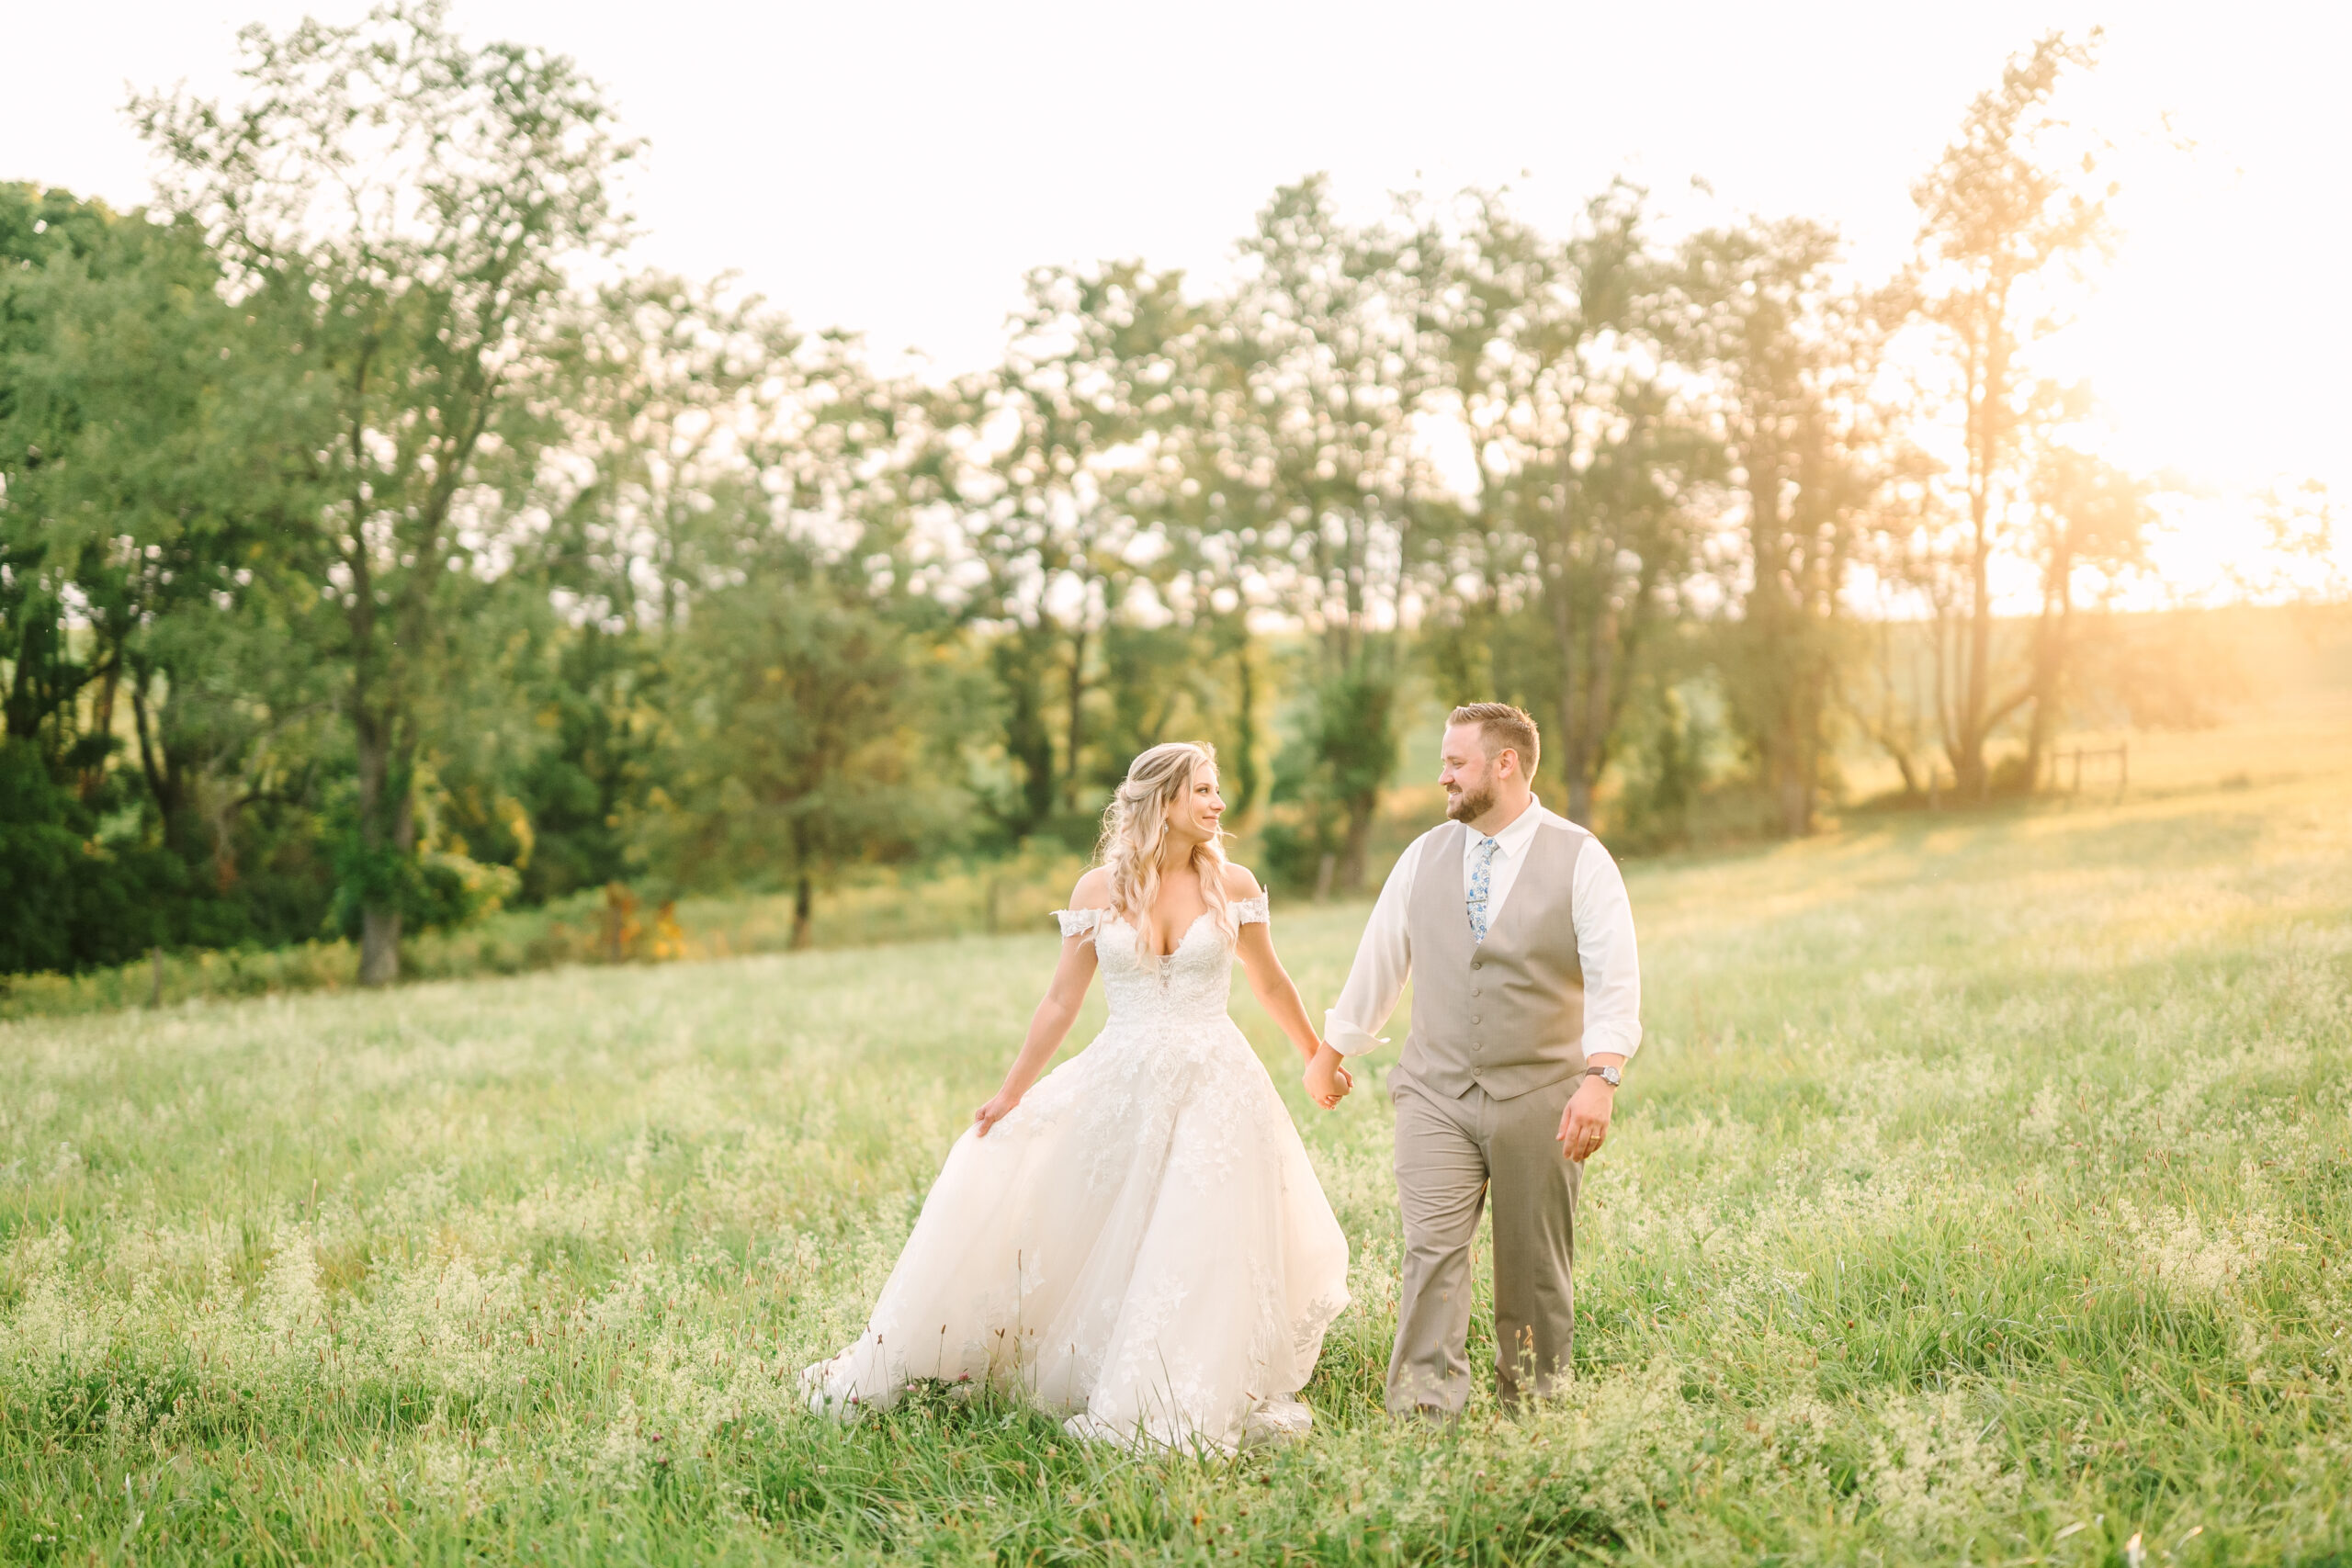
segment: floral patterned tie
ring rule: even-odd
[[[1482,944],[1488,931],[1488,910],[1492,861],[1499,847],[1498,838],[1483,837],[1476,852],[1476,858],[1468,886],[1466,898],[1469,927],[1475,944]]]

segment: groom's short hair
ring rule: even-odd
[[[1489,759],[1506,748],[1518,753],[1523,773],[1531,778],[1535,773],[1540,759],[1540,742],[1536,722],[1523,710],[1511,705],[1491,702],[1464,705],[1454,708],[1449,716],[1448,726],[1477,725]]]

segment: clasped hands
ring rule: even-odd
[[[1303,1083],[1309,1097],[1320,1109],[1332,1110],[1352,1089],[1352,1079],[1343,1064],[1344,1058],[1333,1046],[1324,1041],[1307,1061],[1303,1073]]]

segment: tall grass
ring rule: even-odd
[[[1052,1422],[1008,1404],[923,1404],[842,1429],[797,1409],[793,1373],[855,1333],[952,1134],[993,1085],[1053,961],[1045,933],[418,985],[388,996],[314,994],[0,1025],[0,1562],[2228,1562],[2340,1560],[2352,1543],[2352,808],[2337,774],[2016,816],[1892,818],[1804,845],[1637,869],[1650,1028],[1579,1211],[1577,1382],[1557,1406],[1511,1419],[1481,1396],[1458,1429],[1392,1425],[1378,1410],[1399,1262],[1387,1105],[1370,1080],[1333,1115],[1306,1107],[1272,1027],[1241,997],[1237,1010],[1283,1088],[1354,1247],[1351,1307],[1306,1393],[1319,1425],[1304,1445],[1224,1461],[1139,1459],[1071,1443]],[[1277,904],[1276,936],[1313,1006],[1335,992],[1363,910]]]

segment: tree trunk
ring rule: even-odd
[[[1815,675],[1810,626],[1802,605],[1757,604],[1759,620],[1753,657],[1766,667],[1750,676],[1763,687],[1767,710],[1759,738],[1764,784],[1773,804],[1781,838],[1804,838],[1813,830],[1819,728],[1813,686]]]
[[[795,951],[806,949],[810,944],[812,916],[813,890],[810,877],[804,873],[796,879],[793,922],[790,944]]]
[[[1829,649],[1833,627],[1810,615],[1804,622],[1805,642],[1803,657],[1797,666],[1791,699],[1788,773],[1782,794],[1782,827],[1787,837],[1807,837],[1817,831],[1825,751],[1825,716],[1830,702],[1834,673]]]
[[[1993,628],[1989,586],[1988,497],[1973,498],[1973,521],[1970,583],[1970,603],[1955,747],[1951,757],[1956,795],[1980,803],[1989,797],[1990,772],[1984,756],[1990,730],[1984,716],[1989,705],[1990,646]]]
[[[2063,534],[2054,550],[2041,617],[2036,632],[2031,714],[2027,744],[2026,784],[2030,793],[2040,789],[2043,762],[2063,700],[2064,668],[2070,654],[2072,543]]]
[[[385,901],[379,887],[381,856],[388,844],[382,823],[389,769],[389,748],[376,717],[358,704],[355,716],[358,840],[362,861],[361,915],[362,935],[359,984],[371,987],[390,985],[397,979],[400,923],[397,907]]]
[[[208,813],[208,824],[212,842],[211,852],[216,891],[225,894],[234,887],[241,875],[236,852],[235,834],[243,802],[236,794],[223,789],[216,807]]]
[[[1236,818],[1247,822],[1256,804],[1261,784],[1256,757],[1256,680],[1247,627],[1237,649],[1238,697],[1236,755],[1232,760],[1237,782]]]
[[[1799,744],[1792,725],[1784,722],[1775,746],[1777,752],[1773,769],[1781,837],[1794,839],[1808,836],[1813,829],[1812,796],[1798,751]]]
[[[1568,586],[1564,564],[1553,564],[1544,594],[1555,640],[1555,654],[1559,662],[1561,686],[1558,701],[1558,732],[1554,747],[1566,791],[1568,818],[1580,826],[1590,827],[1593,788],[1590,754],[1577,691],[1575,622],[1568,600]]]
[[[1567,798],[1566,818],[1589,829],[1593,819],[1594,798],[1604,755],[1591,722],[1593,713],[1602,711],[1596,693],[1588,692],[1580,702],[1575,677],[1575,663],[1569,652],[1563,649],[1563,690],[1559,702],[1560,739],[1556,748]]]
[[[1818,829],[1824,755],[1826,749],[1822,715],[1827,697],[1816,686],[1809,693],[1804,716],[1804,745],[1803,749],[1800,773],[1801,807],[1796,825],[1798,836],[1809,836]]]
[[[1589,827],[1593,817],[1594,784],[1578,773],[1567,779],[1566,818],[1580,826]]]
[[[1899,747],[1882,742],[1897,768],[1906,798],[1917,798],[1922,793],[1922,788],[1918,781],[1913,761],[1908,751]]]
[[[2055,692],[2054,653],[2049,646],[2053,637],[2052,614],[2046,603],[2036,633],[2031,705],[2028,727],[2024,767],[2024,784],[2028,795],[2040,793],[2044,760],[2054,719]]]
[[[1980,803],[1989,798],[1991,776],[1984,751],[1998,718],[1993,715],[1991,650],[1995,621],[1989,584],[1989,562],[1994,550],[1995,493],[2007,441],[2003,423],[2009,387],[2006,311],[2009,284],[2004,277],[1989,284],[1984,309],[1984,339],[1973,362],[1968,408],[1970,557],[1968,622],[1955,746],[1951,749],[1956,795]]]
[[[146,697],[153,671],[143,667],[137,671],[130,691],[141,770],[163,822],[166,843],[173,843],[181,802],[177,798],[177,791],[168,771],[160,737],[151,740],[151,719]]]
[[[1082,705],[1084,694],[1084,661],[1089,637],[1082,621],[1071,637],[1071,660],[1068,685],[1066,771],[1063,778],[1065,809],[1077,811],[1082,739]]]
[[[363,865],[360,984],[373,987],[397,981],[401,919],[399,904],[398,866],[415,846],[415,820],[412,807],[412,741],[403,735],[398,673],[385,666],[386,651],[379,648],[376,586],[364,547],[348,558],[355,576],[347,608],[354,655],[349,703],[355,739],[357,832]],[[414,627],[409,628],[412,648],[422,640]]]
[[[378,907],[371,905],[361,908],[362,928],[358,983],[368,987],[389,986],[397,980],[399,970],[399,943],[402,920],[398,907]]]
[[[1006,693],[1005,739],[1007,750],[1021,775],[1011,825],[1015,840],[1027,839],[1053,811],[1055,790],[1053,746],[1045,715],[1048,702],[1036,630],[1018,626],[1001,636],[992,651],[997,675]]]
[[[107,660],[99,678],[98,690],[93,705],[91,733],[102,739],[111,739],[115,704],[122,665],[122,654],[119,642],[115,652]],[[106,762],[103,755],[98,761],[83,770],[78,784],[79,797],[85,805],[94,804],[104,784]]]
[[[1792,590],[1794,565],[1789,542],[1790,524],[1782,509],[1782,464],[1755,450],[1761,441],[1751,433],[1747,442],[1749,545],[1754,574],[1746,606],[1751,668],[1743,678],[1763,696],[1751,700],[1760,711],[1758,739],[1765,788],[1774,804],[1781,837],[1798,838],[1809,831],[1810,813],[1804,794],[1801,751],[1804,743],[1800,688],[1804,680],[1805,606]]]
[[[398,978],[401,921],[395,882],[385,874],[387,867],[405,861],[415,848],[415,820],[411,800],[412,773],[393,737],[397,722],[387,715],[363,709],[356,715],[359,843],[366,868],[362,897],[361,985],[387,986]]]
[[[1364,884],[1369,835],[1377,798],[1376,795],[1366,794],[1351,797],[1347,803],[1347,824],[1334,879],[1338,890],[1351,894],[1361,891]]]

